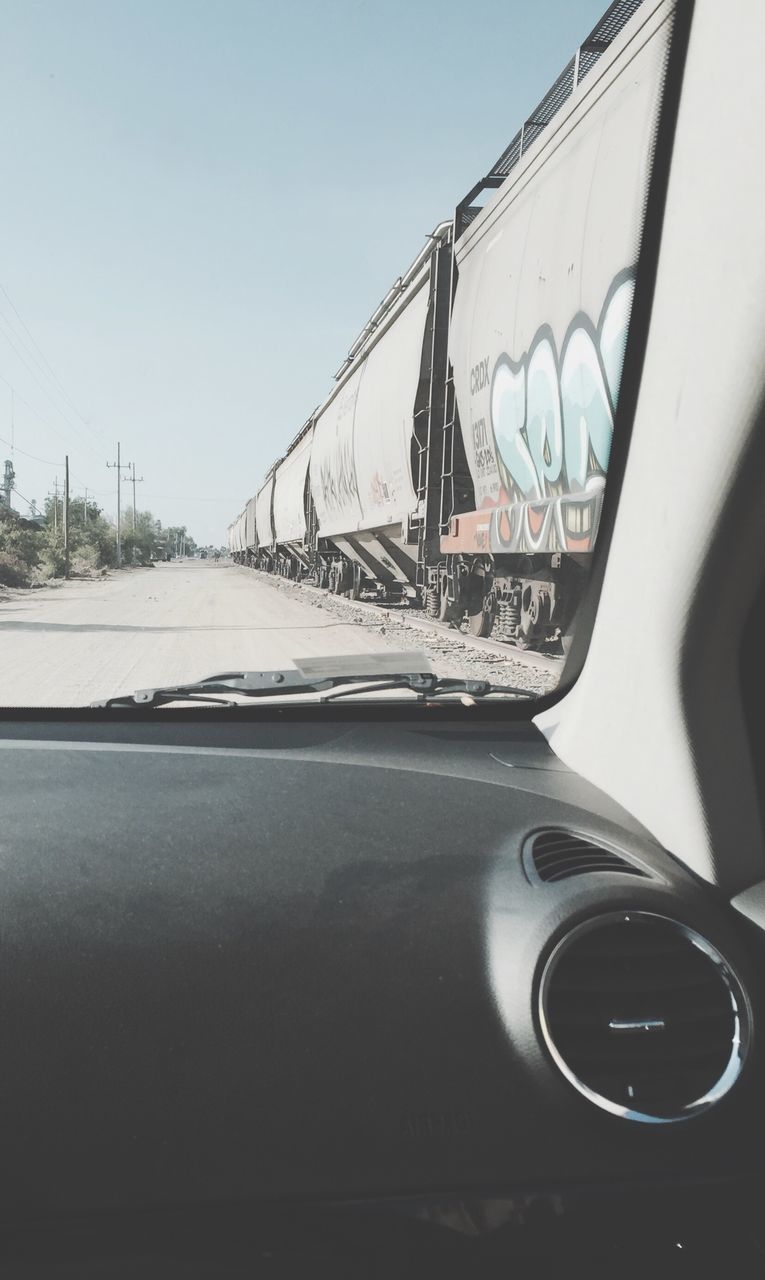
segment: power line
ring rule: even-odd
[[[13,385],[0,373],[0,379],[11,391],[15,396],[16,400],[23,404],[29,411],[66,443],[65,439],[59,430],[39,413],[25,398],[18,393]],[[12,448],[15,452],[45,465],[56,467],[64,467],[64,460],[54,461],[40,458],[20,448],[1,436],[0,441]],[[85,487],[95,496],[106,496],[112,494],[112,489],[98,490],[87,484],[80,478],[73,475],[73,479]]]
[[[44,365],[53,381],[56,385],[67,403],[86,428],[96,434],[90,425],[74,404],[32,333],[9,294],[5,286],[0,281],[0,291],[4,295],[17,318],[28,336],[31,343],[39,355],[42,365],[37,361],[39,368]]]
[[[33,361],[37,368],[44,377],[48,376],[44,366],[42,362],[31,348],[29,344],[20,333],[16,330],[6,314],[0,310],[0,320],[10,333],[15,340],[19,342],[23,351],[24,355],[29,357]],[[11,339],[3,330],[5,336],[10,343]],[[17,349],[17,354],[21,354]]]
[[[21,403],[36,417],[66,443],[60,431],[49,422],[22,396],[17,392],[15,387],[0,373],[0,379],[11,391],[17,400]],[[64,460],[54,461],[43,459],[24,450],[0,436],[0,442],[5,443],[16,452],[42,464],[57,467],[64,467]],[[97,490],[78,477],[72,477],[78,479],[78,483],[86,487],[96,496],[112,495],[112,490]]]
[[[60,430],[52,424],[22,396],[20,394],[9,380],[0,372],[0,380],[7,386],[14,396],[16,400],[21,403],[50,430],[55,434],[63,439]]]
[[[13,394],[16,401],[22,404],[46,427],[62,440],[66,446],[67,441],[60,429],[57,427],[46,418],[19,393],[11,382],[0,372],[0,379],[9,389]],[[87,446],[96,457],[101,457],[89,442],[85,442]]]
[[[98,490],[89,485],[80,477],[72,473],[72,478],[84,488],[86,488],[95,496],[113,496],[113,489],[111,488],[104,490]]]
[[[0,436],[0,442],[9,446],[13,451],[33,460],[43,464],[55,467],[63,467],[63,460],[57,461],[56,462],[40,458],[26,451],[21,449],[12,442]]]
[[[68,417],[55,401],[48,390],[40,381],[34,369],[28,362],[24,355],[0,325],[0,332],[32,377],[38,387],[50,402],[53,407],[67,424],[72,432],[80,437],[80,443],[85,445],[95,453],[95,447],[88,441],[84,439],[80,430]]]

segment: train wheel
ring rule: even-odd
[[[467,609],[469,630],[475,637],[486,638],[491,634],[496,614],[496,600],[493,590],[486,591],[486,581],[483,574],[472,574],[468,585],[467,600]]]
[[[495,615],[490,599],[485,605],[473,613],[468,612],[468,622],[470,633],[479,638],[488,638],[491,634],[493,628]]]
[[[522,593],[520,627],[517,642],[519,648],[537,648],[545,641],[550,622],[552,607],[551,594],[547,584],[527,584]]]

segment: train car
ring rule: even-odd
[[[246,508],[238,517],[236,535],[239,558],[242,563],[246,563],[247,557],[246,532]]]
[[[570,96],[538,139],[517,138],[514,168],[495,194],[455,243],[455,289],[448,350],[453,371],[454,416],[471,482],[473,502],[463,506],[446,492],[440,563],[429,579],[456,614],[467,612],[472,630],[486,636],[498,620],[500,634],[525,646],[567,631],[597,533],[617,402],[671,22],[669,0],[621,1],[599,25],[612,36],[610,47],[592,69],[575,59],[531,118],[537,125],[566,91]],[[598,44],[598,28],[583,48]],[[632,17],[614,36],[618,21]]]
[[[256,500],[253,496],[247,503],[242,518],[242,531],[241,536],[243,544],[244,562],[252,565],[256,560],[259,547],[256,514]]]
[[[416,596],[426,477],[422,467],[433,376],[433,336],[440,308],[448,318],[448,274],[444,268],[451,232],[451,224],[442,224],[372,317],[337,378],[337,385],[316,414],[310,461],[310,490],[318,524],[317,575],[320,584],[357,597],[364,587],[392,596]]]
[[[230,554],[235,563],[244,563],[245,546],[244,545],[244,512],[241,512],[228,528],[227,535],[227,545]]]
[[[309,466],[315,423],[310,418],[274,470],[273,511],[273,530],[276,553],[274,569],[286,577],[302,577],[312,569],[311,516],[311,501],[309,477]]]
[[[245,540],[247,563],[294,576],[311,572],[319,585],[348,595],[406,599],[442,620],[525,647],[565,640],[578,604],[598,529],[618,396],[671,22],[673,0],[616,0],[491,170],[458,205],[453,220],[439,225],[407,272],[399,278],[353,345],[329,395],[272,470],[255,499],[256,550]]]
[[[274,569],[276,564],[276,549],[273,528],[273,512],[274,468],[269,473],[263,485],[248,505],[254,509],[257,540],[257,548],[255,554],[250,558],[249,563],[259,568],[270,571]]]

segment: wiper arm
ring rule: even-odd
[[[309,680],[298,670],[290,670],[265,672],[251,671],[227,673],[215,675],[193,682],[137,690],[131,694],[121,695],[89,704],[93,707],[111,708],[123,706],[160,706],[169,702],[190,700],[215,702],[230,705],[233,697],[251,698],[318,691],[322,687],[330,688],[332,683],[329,679],[320,683]]]
[[[485,697],[490,694],[498,694],[528,698],[530,692],[511,685],[497,684],[483,680],[439,677],[432,673],[428,675],[404,674],[386,681],[381,678],[360,687],[342,688],[326,694],[321,698],[322,702],[363,692],[376,692],[388,689],[407,689],[416,693],[423,699],[444,696],[450,694],[458,694],[469,700]]]
[[[334,657],[325,664],[335,669],[330,673],[322,671],[321,660],[312,660],[306,667],[272,671],[249,671],[218,674],[198,681],[135,691],[90,704],[94,708],[146,707],[153,708],[174,702],[193,701],[233,705],[241,698],[279,697],[311,693],[318,694],[322,702],[359,693],[371,693],[397,689],[409,690],[424,699],[456,694],[472,699],[494,694],[528,697],[528,691],[513,686],[494,684],[488,681],[440,677],[430,669],[429,660],[416,653],[357,656],[347,658],[349,670],[337,670],[342,661]],[[391,660],[394,656],[403,666],[393,671]],[[314,669],[312,674],[306,674],[309,666]]]

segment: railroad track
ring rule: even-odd
[[[483,659],[487,666],[509,664],[548,679],[544,682],[552,688],[560,680],[565,657],[518,649],[507,643],[476,637],[468,631],[459,630],[408,607],[361,600],[351,600],[344,596],[335,595],[313,585],[237,565],[241,573],[252,575],[260,581],[276,588],[289,590],[311,600],[339,616],[348,616],[349,623],[364,616],[384,626],[389,623],[413,631],[419,631],[451,648],[457,646]]]

